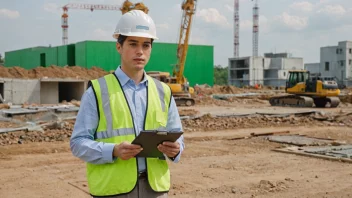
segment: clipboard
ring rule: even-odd
[[[164,158],[164,157],[163,153],[158,150],[157,147],[160,143],[161,144],[166,141],[173,142],[174,142],[184,133],[182,132],[170,132],[166,131],[150,130],[144,130],[139,133],[139,134],[132,142],[131,144],[135,144],[139,145],[144,149],[134,157],[141,157],[160,158]]]

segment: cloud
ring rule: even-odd
[[[294,3],[290,5],[290,9],[291,8],[295,10],[307,12],[311,12],[313,10],[314,6],[312,3],[305,1],[301,1],[303,2],[294,2]]]
[[[270,27],[269,24],[269,20],[266,16],[262,15],[260,15],[259,18],[259,31],[262,32],[266,33],[269,32]],[[240,31],[252,31],[253,27],[253,22],[254,21],[246,19],[248,20],[241,20],[240,23]]]
[[[346,12],[345,8],[343,6],[339,5],[326,5],[326,6],[318,11],[318,13],[324,13],[330,15],[340,15],[340,16],[345,14]]]
[[[157,28],[160,29],[158,28],[165,29],[169,29],[169,24],[167,23],[163,23],[159,24],[156,24],[156,28]]]
[[[93,39],[102,40],[111,40],[112,38],[112,32],[104,30],[100,28],[95,29],[93,32],[93,36],[92,34]]]
[[[173,10],[179,12],[180,11],[182,6],[180,5],[182,4],[178,3],[173,5]]]
[[[48,12],[50,13],[57,14],[61,14],[61,9],[57,4],[53,3],[46,3],[43,5],[43,9]]]
[[[247,31],[252,29],[253,24],[251,20],[244,20],[240,21],[240,30],[243,31]]]
[[[219,11],[217,9],[213,8],[209,8],[207,9],[203,9],[197,12],[196,16],[201,18],[202,19],[207,23],[215,24],[220,26],[227,27],[231,27],[231,26],[224,15],[221,15]]]
[[[231,6],[227,4],[225,4],[225,7],[228,11],[233,12],[234,12],[234,10],[233,6]]]
[[[287,28],[297,30],[301,30],[308,26],[308,18],[306,17],[302,17],[291,15],[285,12],[284,12],[280,15],[273,18],[277,21],[278,21],[287,27]]]
[[[20,17],[20,13],[17,11],[10,10],[6,9],[0,9],[0,16],[3,16],[7,18],[14,19],[18,18]]]
[[[265,33],[271,32],[270,31],[270,25],[269,20],[266,16],[262,15],[260,15],[259,18],[259,31]]]
[[[209,45],[208,39],[209,41],[209,39],[198,37],[193,37],[190,39],[190,43],[196,45]]]

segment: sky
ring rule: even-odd
[[[285,52],[292,53],[293,57],[302,57],[305,63],[320,62],[320,47],[327,46],[335,46],[340,41],[352,40],[352,0],[258,0],[259,10],[259,55],[270,52],[276,53]],[[38,46],[57,46],[62,45],[62,38],[61,19],[62,11],[61,7],[69,3],[83,3],[100,4],[121,5],[124,0],[32,0],[28,1],[20,0],[0,0],[0,52],[3,56],[5,51],[9,51]],[[228,66],[228,58],[233,57],[234,51],[234,0],[198,0],[197,8],[191,31],[190,44],[205,45],[214,45],[214,65]],[[92,12],[88,10],[68,10],[69,22],[68,36],[69,43],[73,43],[88,40],[114,41],[112,34],[121,15],[120,11],[97,10]],[[181,6],[183,0],[130,0],[134,3],[142,2],[148,6],[150,15],[156,24],[157,30],[158,42],[177,43],[178,39],[182,13]],[[240,56],[252,56],[252,10],[254,3],[250,0],[240,0]]]

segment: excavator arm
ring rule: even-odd
[[[175,69],[174,67],[173,75],[176,76],[176,82],[180,84],[184,84],[188,82],[187,81],[184,76],[184,70],[188,49],[188,45],[193,16],[195,14],[196,10],[196,6],[197,0],[184,0],[184,1],[181,8],[182,8],[183,12],[180,31],[177,53],[178,64],[177,62]]]

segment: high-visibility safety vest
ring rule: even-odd
[[[125,141],[132,142],[136,136],[132,114],[120,82],[114,74],[109,74],[101,78],[91,81],[93,89],[96,95],[99,118],[99,123],[95,134],[95,141],[109,143],[119,144]],[[87,163],[87,175],[89,190],[93,196],[102,196],[124,194],[131,192],[137,184],[138,170],[137,161],[135,157],[128,160],[116,159],[114,163],[98,164]],[[147,75],[148,84],[147,89],[147,108],[144,123],[144,130],[165,130],[168,118],[168,112],[171,95],[171,90],[167,85]],[[146,158],[146,163],[148,179],[150,185],[153,190],[157,192],[167,192],[170,188],[170,172],[166,161],[158,158]]]

